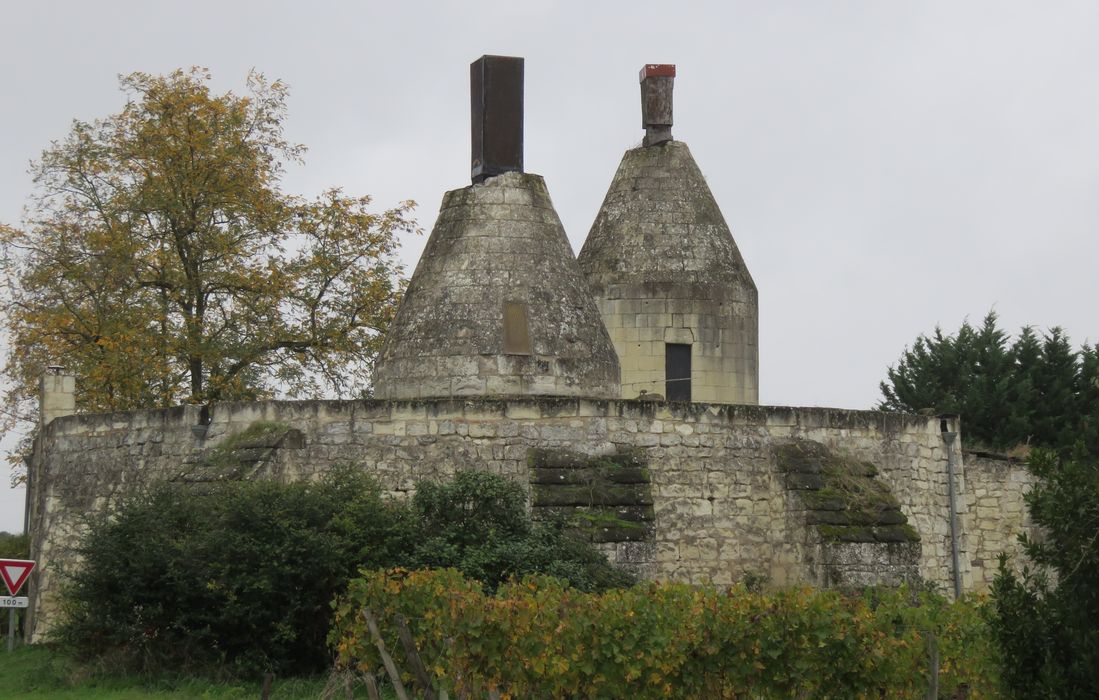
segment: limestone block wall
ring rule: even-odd
[[[179,477],[222,440],[260,421],[275,421],[300,431],[300,437],[278,449],[261,470],[268,478],[314,479],[335,464],[355,464],[372,473],[393,496],[407,496],[418,479],[445,478],[458,469],[483,469],[515,479],[529,489],[532,473],[527,461],[533,449],[557,449],[595,456],[635,450],[646,463],[650,478],[654,517],[651,540],[609,544],[611,559],[649,578],[727,584],[755,572],[778,584],[821,581],[841,567],[872,577],[875,563],[859,560],[858,547],[843,549],[842,556],[827,556],[776,464],[774,450],[794,438],[816,441],[875,466],[920,536],[918,575],[947,587],[951,576],[945,481],[946,463],[937,419],[908,415],[818,409],[524,397],[398,401],[278,401],[214,405],[206,430],[193,430],[201,418],[197,407],[115,414],[71,416],[54,420],[38,437],[29,486],[32,555],[42,564],[32,582],[33,611],[29,629],[35,639],[43,639],[56,618],[58,581],[63,570],[77,564],[73,550],[87,515],[112,507],[125,494],[155,481]],[[964,580],[970,586],[969,555],[963,550]],[[968,495],[962,488],[958,499],[964,509]]]
[[[610,285],[599,291],[596,301],[619,358],[622,375],[622,397],[635,398],[644,392],[665,395],[665,347],[667,343],[691,345],[691,398],[698,402],[758,404],[758,322],[754,288],[731,289],[727,286],[681,283],[624,283]]]
[[[898,501],[904,514],[921,538],[919,573],[923,580],[936,583],[948,590],[952,581],[952,572],[947,481],[947,456],[941,436],[940,419],[902,414],[810,408],[767,407],[767,437],[772,441],[792,437],[812,440],[842,454],[873,464]],[[957,467],[957,506],[960,513],[967,512],[967,498],[963,470],[960,463]],[[968,540],[963,529],[960,539],[963,589],[971,585],[967,556]]]
[[[57,417],[71,414],[75,412],[75,379],[73,375],[48,373],[41,376],[39,382],[39,397],[40,419],[44,425]]]
[[[1024,501],[1024,495],[1033,487],[1035,479],[1022,462],[1000,456],[970,453],[965,455],[965,468],[971,504],[966,516],[965,529],[969,533],[971,545],[971,564],[974,591],[987,591],[997,573],[999,553],[1008,553],[1013,570],[1019,571],[1026,560],[1017,536],[1023,533],[1037,534]]]

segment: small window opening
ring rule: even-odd
[[[691,401],[691,344],[665,343],[665,373],[666,381],[665,394],[668,401]]]

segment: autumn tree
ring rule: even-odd
[[[409,201],[382,213],[371,212],[368,197],[350,197],[335,188],[310,201],[281,192],[280,183],[286,164],[299,161],[304,149],[283,138],[287,88],[251,73],[245,95],[211,93],[207,71],[196,69],[159,76],[137,73],[120,78],[128,101],[120,113],[92,122],[75,121],[69,136],[50,145],[31,169],[37,189],[21,228],[1,227],[2,269],[8,286],[4,309],[10,350],[4,371],[10,387],[6,400],[9,416],[27,417],[39,373],[49,364],[64,365],[77,376],[77,405],[84,411],[103,411],[257,398],[277,392],[293,396],[323,391],[345,396],[365,391],[380,336],[393,314],[402,286],[395,250],[398,232],[414,230]]]

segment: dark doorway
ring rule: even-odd
[[[666,343],[665,352],[666,397],[668,401],[691,401],[691,345]]]

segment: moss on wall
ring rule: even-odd
[[[873,464],[830,450],[823,444],[809,440],[797,439],[774,447],[776,459],[784,475],[787,489],[797,492],[806,509],[807,525],[815,526],[823,541],[840,542],[917,542],[921,539],[901,510],[899,503],[886,484],[877,478],[879,471]]]
[[[193,482],[204,482],[248,479],[254,477],[258,469],[269,460],[273,453],[281,447],[300,448],[304,446],[304,437],[300,430],[295,429],[284,423],[273,421],[255,421],[239,432],[229,434],[216,445],[204,451],[198,460],[191,463],[176,477],[176,481]]]
[[[618,454],[592,457],[565,450],[531,449],[528,454],[531,478],[533,515],[540,519],[563,518],[569,527],[586,539],[599,543],[652,541],[654,520],[653,498],[649,473],[639,452],[630,450]]]

